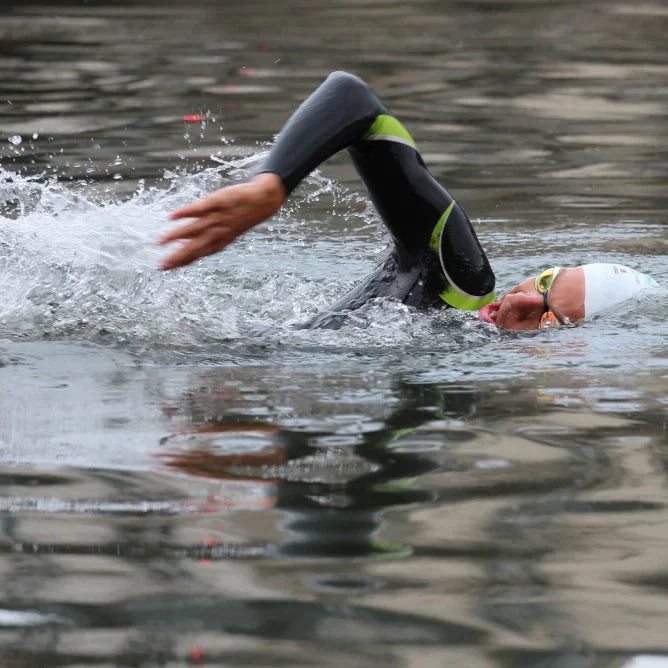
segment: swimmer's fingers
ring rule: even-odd
[[[224,207],[226,199],[231,199],[230,194],[233,196],[234,192],[234,187],[215,192],[201,200],[182,207],[171,212],[169,216],[170,220],[176,220],[184,218],[197,218]]]
[[[221,230],[217,233],[212,231],[199,235],[183,244],[180,248],[168,256],[162,261],[161,266],[162,270],[169,270],[184,266],[196,260],[221,250],[236,238]]]
[[[167,257],[161,264],[162,269],[171,269],[185,265],[199,258],[221,250],[249,229],[276,213],[285,199],[286,193],[281,180],[277,175],[270,173],[262,173],[254,178],[252,182],[230,186],[222,189],[197,202],[174,211],[171,215],[171,219],[190,218],[197,218],[164,234],[160,239],[161,244],[179,240],[189,240],[176,251]]]
[[[195,221],[179,228],[172,233],[172,240],[179,240],[184,242],[178,249],[164,259],[161,264],[162,270],[168,270],[183,266],[203,257],[222,250],[254,225],[251,221],[228,220],[218,212],[214,212]]]
[[[175,228],[165,233],[160,237],[159,242],[162,245],[181,239],[190,239],[200,234],[213,225],[219,223],[220,215],[217,211],[206,215],[205,215],[190,223],[185,224]]]

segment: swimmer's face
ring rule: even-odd
[[[500,301],[485,306],[480,312],[481,319],[495,325],[500,329],[518,330],[527,329],[538,329],[545,309],[544,296],[536,290],[536,276],[532,276],[523,281],[504,296]],[[554,279],[547,294],[549,310],[555,315],[559,324],[575,323],[584,317],[585,279],[582,267],[563,268]]]

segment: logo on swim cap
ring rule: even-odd
[[[654,279],[647,275],[623,265],[608,263],[593,263],[582,266],[585,279],[585,317],[591,316],[606,310],[636,296],[647,288],[655,288],[659,285]]]

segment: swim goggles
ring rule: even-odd
[[[561,323],[554,313],[550,309],[548,303],[548,293],[554,281],[561,270],[561,267],[554,267],[545,270],[535,278],[535,288],[538,293],[542,295],[544,304],[544,310],[541,316],[538,327],[540,329],[548,327],[561,325]]]

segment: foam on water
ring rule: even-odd
[[[413,355],[400,363],[410,365],[416,356],[437,354],[447,362],[429,362],[427,374],[472,367],[484,376],[499,370],[496,361],[512,365],[516,350],[518,373],[527,369],[527,346],[561,350],[555,363],[564,364],[574,342],[599,350],[603,340],[613,348],[599,351],[604,356],[634,349],[632,342],[620,346],[620,337],[634,337],[629,330],[641,325],[660,340],[666,313],[661,298],[651,296],[605,319],[556,334],[502,334],[478,321],[474,314],[458,312],[420,313],[392,301],[378,300],[351,314],[342,330],[296,330],[291,327],[324,308],[369,271],[388,237],[368,201],[315,172],[277,217],[238,240],[225,251],[180,271],[162,272],[156,268],[165,251],[155,240],[170,224],[166,213],[227,183],[246,178],[257,156],[216,161],[216,166],[196,172],[166,172],[160,188],[140,186],[126,201],[102,200],[56,180],[31,177],[0,170],[0,337],[12,340],[55,339],[138,345],[150,350],[203,349],[215,356],[216,344],[239,346],[259,344],[291,362],[309,355],[322,358],[323,349],[337,354],[372,350],[401,355],[408,345]],[[545,230],[540,237],[550,249],[551,257],[538,251],[522,263],[527,273],[553,263],[574,264],[593,259],[582,251],[600,231],[582,227],[566,239],[562,230]],[[518,277],[518,231],[511,246],[503,221],[481,231],[487,245],[502,255],[493,259],[499,280],[511,285]],[[321,198],[329,202],[325,220],[312,221],[314,206],[322,208]]]
[[[11,339],[75,339],[117,344],[136,343],[165,346],[209,346],[214,342],[259,338],[269,345],[289,341],[298,345],[371,346],[377,348],[403,346],[431,333],[431,321],[400,304],[379,300],[353,314],[340,334],[330,331],[295,331],[290,327],[321,310],[374,266],[374,257],[387,241],[379,224],[361,240],[351,233],[344,244],[318,228],[322,223],[302,219],[322,196],[330,198],[344,213],[330,212],[357,226],[377,221],[374,211],[361,198],[317,174],[310,177],[305,189],[273,220],[237,241],[224,252],[180,271],[160,272],[156,266],[167,251],[156,244],[156,237],[171,224],[166,213],[184,203],[199,198],[224,183],[247,175],[243,159],[196,173],[167,172],[163,188],[140,188],[127,201],[99,201],[78,193],[54,179],[42,180],[0,170],[0,202],[2,237],[0,244],[0,337]],[[350,212],[349,205],[363,202],[362,212]]]
[[[221,255],[203,261],[185,270],[166,273],[157,270],[159,260],[167,251],[156,244],[156,237],[171,224],[166,221],[167,212],[187,201],[199,198],[221,182],[221,171],[228,165],[193,174],[168,173],[166,188],[140,189],[128,200],[99,202],[74,192],[54,179],[44,181],[0,170],[0,225],[3,233],[0,242],[0,336],[8,338],[70,337],[93,340],[104,338],[117,342],[138,341],[183,344],[239,337],[244,323],[257,326],[284,321],[301,313],[301,305],[310,292],[296,274],[296,265],[286,268],[283,261],[271,261],[275,247],[262,233],[245,237]],[[272,225],[281,225],[280,217]]]

